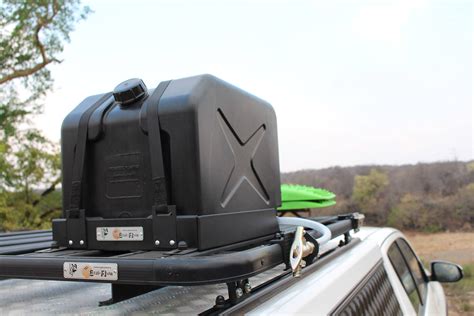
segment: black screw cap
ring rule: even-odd
[[[113,94],[115,101],[123,105],[131,103],[140,99],[148,95],[147,87],[142,80],[137,78],[133,78],[125,81],[116,86],[113,91]]]

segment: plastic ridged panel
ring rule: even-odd
[[[308,209],[313,208],[319,208],[331,206],[336,204],[335,199],[336,195],[329,191],[324,189],[301,185],[287,184],[281,184],[282,205],[278,209],[279,211],[300,210]]]
[[[401,309],[382,263],[379,263],[377,267],[370,272],[370,273],[351,295],[348,296],[332,315],[352,316],[353,315],[402,315]]]

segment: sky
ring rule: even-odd
[[[154,88],[162,81],[209,73],[235,85],[271,103],[277,114],[281,171],[365,164],[408,164],[446,160],[469,160],[474,158],[473,67],[473,5],[471,1],[400,1],[281,1],[277,0],[207,1],[138,1],[101,0],[84,2],[94,11],[86,20],[79,23],[61,55],[62,63],[51,67],[55,88],[45,99],[45,111],[35,122],[52,140],[59,140],[61,123],[64,117],[87,96],[111,91],[120,82],[133,77],[142,78],[148,87]]]

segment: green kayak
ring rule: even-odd
[[[301,185],[283,184],[281,186],[282,202],[282,206],[277,209],[281,211],[292,210],[299,210],[315,208],[319,208],[331,206],[336,204],[335,199],[336,195],[329,191],[324,189]]]

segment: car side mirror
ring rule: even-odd
[[[456,264],[444,261],[431,261],[431,280],[441,282],[456,282],[462,279],[464,275],[462,267]]]

